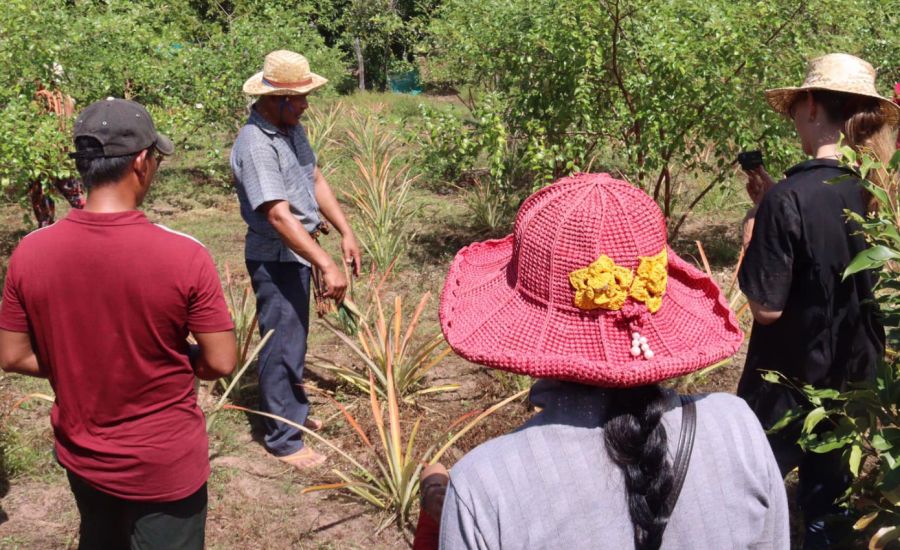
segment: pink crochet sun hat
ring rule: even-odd
[[[445,338],[458,354],[475,363],[537,378],[559,379],[609,387],[628,387],[654,383],[693,372],[732,355],[742,343],[743,334],[717,285],[709,276],[679,258],[667,245],[666,225],[660,209],[650,197],[636,187],[605,174],[580,174],[562,179],[530,196],[519,209],[513,234],[501,239],[475,243],[460,250],[452,264],[441,296],[440,319]]]

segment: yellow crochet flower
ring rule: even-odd
[[[640,257],[640,263],[637,269],[635,278],[630,290],[630,296],[634,299],[645,303],[650,312],[654,313],[660,309],[662,302],[662,298],[667,288],[667,252],[664,248],[659,254],[649,257]]]
[[[640,262],[635,275],[629,269],[616,265],[612,259],[604,255],[587,267],[569,273],[570,282],[575,291],[574,303],[579,309],[590,310],[601,308],[609,310],[620,310],[629,297],[644,303],[652,314],[658,311],[662,303],[662,297],[666,290],[667,282],[667,252],[665,248],[660,254],[650,257],[639,257]]]
[[[571,272],[569,278],[572,285],[576,291],[574,302],[579,309],[590,310],[601,308],[612,310],[617,310],[621,309],[628,297],[628,290],[632,284],[633,274],[629,269],[615,265],[612,259],[605,255],[601,255],[600,258],[587,267]]]

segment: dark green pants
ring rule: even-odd
[[[191,496],[175,502],[146,502],[130,501],[112,496],[96,489],[72,472],[68,472],[69,481],[81,516],[79,544],[79,550],[155,550],[160,549],[200,550],[204,548],[207,505],[207,488],[206,483]]]

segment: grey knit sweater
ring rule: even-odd
[[[561,382],[541,381],[532,388],[531,401],[544,410],[516,431],[482,444],[453,466],[441,522],[440,548],[451,549],[633,549],[633,534],[621,470],[610,460],[604,447],[603,426],[608,390]],[[790,547],[786,496],[782,478],[761,426],[743,400],[729,394],[710,394],[697,397],[697,428],[694,448],[685,484],[664,535],[662,549],[718,550],[733,549],[786,549]],[[662,416],[669,443],[670,462],[674,454],[682,419],[677,396],[670,393],[670,409]]]

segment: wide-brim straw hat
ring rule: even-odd
[[[801,86],[767,90],[765,93],[767,101],[776,112],[789,116],[789,110],[799,94],[812,90],[824,90],[858,95],[872,98],[878,100],[887,124],[894,127],[900,124],[900,107],[891,100],[880,95],[876,87],[876,71],[871,64],[857,57],[843,53],[835,53],[813,59],[809,62],[806,77]]]
[[[717,285],[708,275],[679,258],[667,245],[666,225],[659,207],[644,191],[606,174],[580,174],[560,180],[527,198],[518,212],[514,233],[502,239],[475,243],[460,250],[450,268],[441,297],[440,320],[445,339],[458,354],[475,363],[532,377],[566,380],[607,387],[639,386],[681,376],[713,364],[735,353],[745,336]]]
[[[302,55],[288,50],[279,50],[269,53],[265,58],[263,71],[257,73],[248,79],[243,86],[243,92],[249,95],[257,96],[270,95],[306,95],[325,85],[329,80],[319,75],[311,72],[308,60]]]

